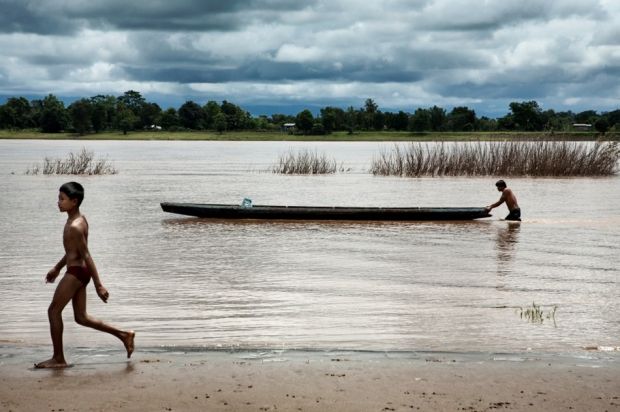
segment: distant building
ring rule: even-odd
[[[576,130],[586,131],[591,130],[592,126],[592,124],[582,123],[575,123],[573,124],[572,125],[573,129]]]
[[[281,128],[282,131],[285,132],[293,131],[295,129],[296,125],[295,123],[284,123]]]

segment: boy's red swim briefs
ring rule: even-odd
[[[68,266],[65,274],[69,274],[74,276],[75,277],[85,286],[90,282],[91,276],[87,268],[82,266]]]

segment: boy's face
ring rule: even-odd
[[[57,203],[60,211],[62,212],[66,212],[76,207],[77,205],[77,199],[70,199],[65,193],[61,192],[60,191],[58,197],[58,201]]]

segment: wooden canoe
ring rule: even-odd
[[[173,203],[163,202],[160,207],[166,212],[203,218],[228,219],[317,220],[363,220],[386,221],[423,221],[446,220],[471,220],[492,216],[482,207],[334,207],[312,206],[284,206],[254,205],[250,207],[243,207],[239,205],[219,204]]]

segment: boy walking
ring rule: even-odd
[[[53,355],[51,359],[35,364],[35,368],[63,368],[69,366],[64,358],[63,343],[63,330],[62,311],[69,301],[72,301],[75,320],[78,324],[112,334],[123,342],[129,359],[134,349],[134,341],[135,333],[131,331],[122,331],[88,315],[86,311],[86,287],[92,277],[97,295],[106,303],[110,295],[102,284],[96,267],[88,249],[88,223],[85,217],[80,212],[79,207],[84,197],[84,189],[78,182],[69,182],[62,185],[59,190],[58,203],[59,211],[68,213],[68,218],[63,230],[63,242],[65,254],[60,260],[48,273],[46,277],[46,282],[53,283],[60,273],[63,266],[67,267],[65,274],[58,284],[51,303],[48,309],[48,315],[53,346]]]
[[[502,192],[502,194],[497,202],[485,207],[486,210],[489,211],[505,202],[509,210],[509,214],[506,216],[505,220],[517,221],[521,221],[521,211],[516,198],[512,190],[508,188],[504,180],[500,180],[495,183],[498,191]]]

